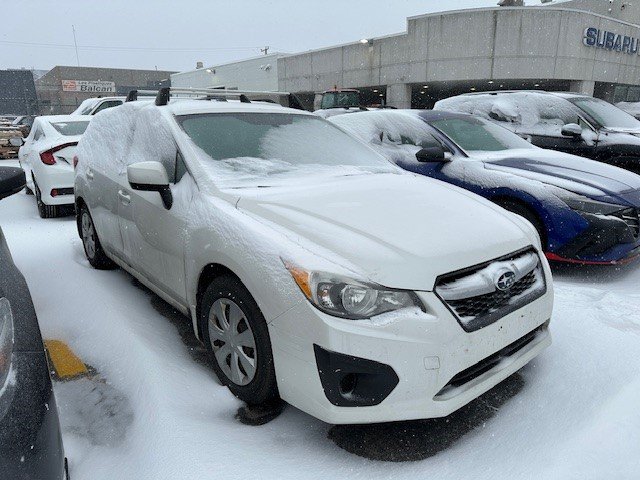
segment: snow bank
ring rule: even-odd
[[[0,202],[0,221],[15,260],[29,283],[44,337],[65,340],[81,358],[97,369],[127,400],[110,403],[108,409],[98,408],[64,418],[63,435],[73,480],[150,480],[174,478],[187,479],[324,479],[328,476],[356,480],[416,478],[499,480],[517,479],[633,479],[640,470],[640,420],[636,403],[640,395],[640,298],[638,291],[640,272],[636,265],[620,271],[612,269],[574,269],[572,274],[555,272],[556,303],[551,326],[554,344],[519,373],[524,386],[510,401],[494,404],[484,396],[478,403],[496,414],[479,422],[471,416],[460,415],[407,425],[406,434],[396,425],[377,425],[375,434],[386,447],[403,452],[412,446],[407,437],[418,429],[439,453],[424,460],[405,463],[371,461],[343,451],[326,437],[330,427],[290,407],[279,418],[259,428],[242,425],[233,418],[240,403],[227,389],[216,385],[211,369],[198,362],[204,354],[193,339],[188,320],[174,312],[156,297],[133,285],[130,276],[121,271],[96,271],[88,265],[72,218],[42,222],[29,196],[19,194]],[[110,424],[104,410],[126,415],[129,408],[133,415],[122,433],[120,419]],[[61,392],[58,398],[59,410],[71,413],[79,406]],[[455,440],[447,442],[430,434],[436,431],[444,438],[450,431]],[[496,397],[510,395],[501,384],[494,391]],[[94,436],[108,428],[114,435]]]

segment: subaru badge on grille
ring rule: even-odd
[[[508,270],[503,273],[499,276],[495,282],[496,288],[501,291],[506,291],[510,289],[515,284],[516,280],[516,275],[514,271]]]

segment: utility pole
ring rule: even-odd
[[[75,27],[76,26],[72,25],[73,36],[74,40],[75,49],[77,64],[78,68],[80,65],[78,51],[77,41],[76,38]]]
[[[264,53],[264,55],[267,55],[270,48],[269,46],[265,46],[265,47],[260,49],[261,53]]]

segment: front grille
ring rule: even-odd
[[[476,378],[495,367],[500,361],[513,355],[528,345],[541,333],[547,328],[548,322],[530,332],[506,347],[464,370],[455,375],[436,395],[437,397],[445,393],[451,389],[461,386]]]
[[[640,210],[632,208],[629,208],[613,214],[617,217],[623,220],[632,231],[636,240],[640,235]]]
[[[492,293],[460,300],[453,300],[449,301],[449,305],[453,308],[460,317],[469,318],[485,315],[494,311],[507,304],[511,298],[522,294],[532,287],[536,282],[536,276],[535,271],[532,271],[515,284],[509,291],[496,291]]]
[[[440,277],[436,284],[436,293],[454,314],[465,331],[474,331],[484,327],[540,297],[546,292],[546,284],[541,260],[535,250],[529,249],[467,269]],[[513,278],[513,283],[509,285],[501,284],[500,280],[505,274]]]

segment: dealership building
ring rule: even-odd
[[[167,86],[172,72],[168,71],[83,67],[57,66],[36,80],[35,84],[41,114],[68,114],[75,110],[80,103],[87,98],[99,96],[122,96],[134,89],[157,89],[162,86]]]
[[[278,90],[295,92],[311,107],[314,93],[336,87],[360,89],[366,103],[386,103],[397,107],[429,108],[439,99],[466,92],[505,89],[543,89],[581,92],[611,101],[640,101],[640,3],[618,0],[572,0],[531,6],[483,8],[435,13],[407,18],[406,32],[359,40],[352,43],[295,54],[278,54],[270,58],[254,59],[200,69],[171,76],[173,86],[224,86],[228,88],[273,90],[275,74]],[[233,79],[221,79],[212,73],[226,70],[234,71]]]

